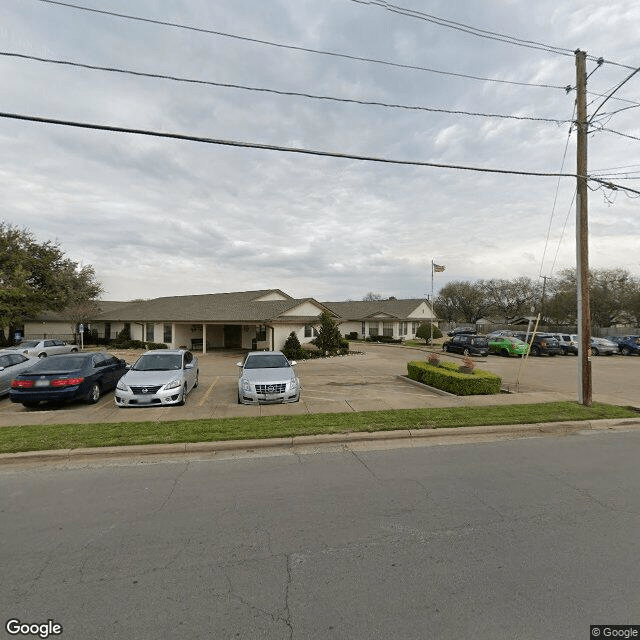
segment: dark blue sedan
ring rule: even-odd
[[[22,403],[26,408],[35,408],[41,401],[62,402],[82,400],[90,404],[96,404],[103,393],[115,388],[119,380],[127,370],[127,362],[107,353],[100,352],[96,353],[77,353],[51,356],[43,359],[25,372],[20,374],[13,380],[10,391],[10,398],[12,402]]]

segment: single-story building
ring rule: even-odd
[[[97,337],[108,340],[113,339],[127,326],[132,339],[165,344],[171,348],[183,346],[206,353],[207,349],[224,348],[263,349],[281,349],[291,332],[295,332],[302,344],[309,342],[317,335],[320,314],[326,311],[334,318],[343,335],[357,334],[358,338],[377,335],[409,339],[414,337],[418,327],[422,322],[435,319],[427,299],[344,302],[319,302],[312,298],[295,299],[279,289],[253,291],[164,297],[126,302],[98,301],[99,310],[85,329],[97,333]],[[42,315],[24,326],[25,338],[68,337],[77,333],[77,327],[61,311]]]

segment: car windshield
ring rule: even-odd
[[[41,360],[29,369],[29,374],[34,373],[56,373],[74,371],[82,369],[88,357],[87,355],[73,354],[75,355],[61,355],[48,357]]]
[[[522,345],[527,343],[517,338],[511,337],[513,338],[509,338],[509,340],[512,344],[517,345]]]
[[[142,355],[136,362],[132,368],[133,370],[142,371],[154,371],[177,370],[181,369],[182,365],[182,358],[181,354],[150,354],[146,355]]]
[[[31,348],[36,347],[39,343],[39,341],[35,341],[31,340],[33,341],[25,341],[20,343],[17,348]]]
[[[483,338],[472,338],[470,343],[476,346],[486,346],[488,345],[488,341],[486,338],[482,337]]]
[[[273,355],[257,356],[250,356],[245,360],[244,369],[282,368],[290,366],[286,356],[279,354],[271,354]]]

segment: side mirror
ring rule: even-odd
[[[297,365],[297,361],[290,361],[290,366],[292,366],[292,367]]]
[[[243,363],[242,362],[238,362],[235,364],[239,367],[242,367],[243,365]]]

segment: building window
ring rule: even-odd
[[[402,336],[406,336],[407,334],[408,327],[408,323],[406,322],[400,322],[399,325],[399,335]]]
[[[415,335],[418,329],[419,325],[419,323],[417,322],[413,322],[412,325],[412,333]]]
[[[364,336],[366,335],[366,324],[363,320],[361,323],[361,335]]]
[[[317,328],[311,325],[305,325],[304,332],[304,338],[317,337],[318,333]]]
[[[393,333],[394,323],[392,322],[383,322],[383,336],[389,337],[393,337]]]
[[[265,325],[259,325],[256,329],[256,339],[257,341],[261,341],[263,342],[267,340],[267,329]]]
[[[163,342],[168,344],[172,342],[172,325],[170,324],[165,324],[164,326],[163,337]]]
[[[155,326],[154,323],[147,323],[146,326],[146,341],[151,342],[155,342],[154,334],[154,330]]]
[[[369,325],[369,335],[372,336],[378,336],[379,334],[379,328],[378,323],[374,323]]]

